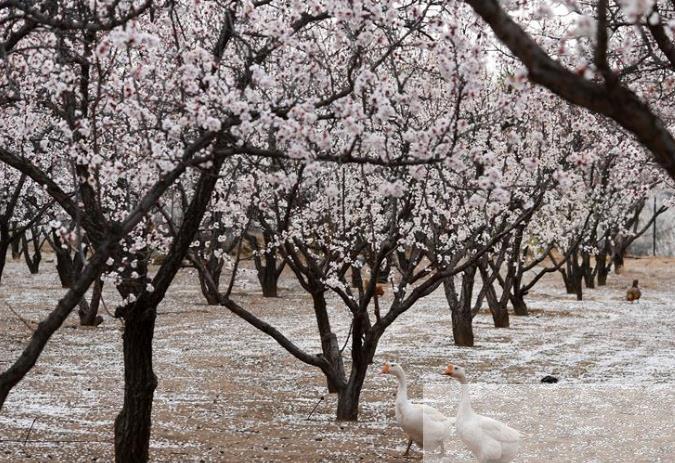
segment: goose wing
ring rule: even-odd
[[[421,405],[421,409],[423,413],[424,419],[433,422],[443,423],[446,422],[450,425],[454,424],[455,419],[447,416],[443,414],[436,409],[430,406],[426,405]]]
[[[518,431],[501,422],[488,417],[481,416],[478,422],[481,431],[492,439],[502,443],[513,442],[517,442],[521,440],[522,434]]]

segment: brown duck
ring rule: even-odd
[[[640,299],[641,295],[641,291],[638,285],[638,280],[634,280],[631,288],[628,289],[626,295],[626,300],[631,302],[631,303]]]

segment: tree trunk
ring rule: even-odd
[[[572,253],[566,263],[566,270],[561,270],[562,275],[565,283],[566,289],[568,294],[575,294],[578,300],[583,300],[583,273],[581,267],[578,262],[578,256],[576,253]]]
[[[31,274],[39,274],[39,268],[42,256],[40,246],[39,237],[33,236],[31,239],[34,248],[34,252],[32,256],[29,249],[28,240],[24,234],[21,239],[22,243],[24,259],[28,267]]]
[[[566,291],[567,294],[574,294],[575,292],[572,282],[572,278],[571,277],[567,272],[566,270],[560,270],[561,276],[562,276]]]
[[[573,292],[576,296],[577,300],[583,300],[583,286],[582,284],[583,280],[582,276],[577,274],[573,277],[571,284],[572,284]]]
[[[363,280],[362,278],[360,269],[354,266],[351,266],[351,286],[355,288],[362,288],[363,286]]]
[[[451,311],[452,329],[454,342],[456,346],[474,347],[474,337],[472,324],[473,316],[471,305],[471,296],[473,288],[473,275],[475,272],[475,267],[473,271],[467,270],[462,277],[462,298],[458,297],[454,287],[454,283],[450,278],[443,281],[445,296]]]
[[[621,274],[623,270],[624,264],[624,258],[623,253],[619,252],[617,252],[613,254],[613,262],[615,270],[615,274]]]
[[[18,260],[20,258],[21,254],[21,243],[20,239],[17,238],[11,241],[11,251],[12,257],[14,260]]]
[[[609,272],[609,267],[607,264],[607,253],[601,253],[596,257],[597,275],[597,282],[598,286],[604,286],[607,284],[607,280]]]
[[[492,284],[487,283],[487,288],[485,292],[486,301],[487,301],[489,309],[492,315],[495,328],[508,328],[510,324],[506,301],[503,302],[498,299],[496,293]]]
[[[595,277],[591,263],[591,258],[592,256],[588,253],[584,252],[582,255],[582,264],[581,269],[582,277],[587,288],[591,289],[595,289]]]
[[[352,365],[349,379],[344,388],[341,389],[338,394],[338,404],[336,416],[337,421],[358,421],[360,395],[369,365],[372,361],[373,356],[376,350],[380,335],[366,336],[364,332],[363,316],[359,317],[358,314],[354,321],[354,329],[352,341]]]
[[[115,463],[144,463],[148,461],[148,453],[151,429],[151,416],[153,397],[157,384],[157,379],[153,371],[152,358],[152,341],[156,316],[156,307],[144,307],[136,304],[130,309],[128,314],[125,318],[125,327],[123,337],[123,342],[125,373],[124,372],[125,383],[123,408],[117,417],[114,424],[115,450]]]
[[[367,370],[367,364],[364,365],[360,364],[352,366],[353,370],[350,379],[345,388],[338,392],[338,401],[336,417],[337,421],[357,421],[359,412],[359,402],[361,393]]]
[[[201,291],[206,300],[208,305],[219,305],[220,301],[220,281],[223,265],[223,261],[211,254],[208,258],[198,254],[193,257],[199,260],[202,265],[198,266],[198,275]],[[203,273],[202,266],[213,281],[215,288],[214,288],[206,282],[206,277]]]
[[[265,253],[265,266],[260,269],[259,279],[264,297],[278,297],[278,274],[276,266],[276,257],[270,252]]]
[[[198,277],[200,285],[201,291],[206,300],[208,305],[219,305],[220,298],[216,288],[214,292],[211,287],[211,286],[206,283],[204,275],[200,272],[198,272]],[[214,283],[217,285],[219,284],[219,280],[214,279]]]
[[[317,324],[321,339],[322,349],[323,356],[331,366],[333,371],[337,373],[344,371],[344,367],[342,357],[336,335],[331,331],[330,323],[326,309],[325,297],[323,292],[314,292],[312,295]],[[339,393],[341,388],[331,376],[327,376],[327,387],[330,393]]]
[[[510,328],[510,323],[509,314],[505,307],[500,306],[496,310],[492,311],[493,320],[495,328]]]
[[[93,286],[91,302],[88,304],[84,296],[80,303],[80,308],[78,312],[81,326],[98,326],[103,322],[103,318],[98,315],[98,311],[102,294],[103,284],[102,279],[98,279],[94,282]]]
[[[472,318],[470,312],[468,314],[458,308],[451,308],[452,327],[454,342],[457,346],[474,347],[474,336],[472,324]]]
[[[7,241],[2,240],[4,241],[0,241],[0,283],[2,282],[2,278],[4,270],[6,263],[6,259],[10,243]]]
[[[67,251],[62,249],[55,250],[56,258],[56,267],[58,276],[62,286],[62,288],[69,288],[72,283],[74,275],[72,261]]]
[[[524,296],[520,290],[514,290],[510,297],[514,312],[515,315],[520,316],[528,316],[529,314],[527,305],[524,299]]]

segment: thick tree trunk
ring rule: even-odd
[[[123,342],[125,373],[124,372],[125,383],[123,408],[117,417],[114,424],[115,450],[115,463],[144,463],[148,461],[148,453],[151,429],[151,416],[153,397],[157,384],[157,379],[153,371],[152,358],[152,342],[156,317],[156,307],[134,306],[125,319]]]
[[[6,263],[6,259],[10,243],[6,241],[0,241],[0,283],[2,282],[2,278],[4,271],[4,270]]]
[[[265,297],[278,297],[278,280],[279,274],[277,270],[277,264],[275,256],[271,252],[265,253],[265,266],[259,270],[259,278],[264,298]]]
[[[613,261],[615,272],[615,274],[621,274],[623,270],[624,264],[624,257],[622,253],[618,252],[613,254]]]
[[[607,253],[608,252],[604,251],[599,254],[596,257],[597,281],[597,286],[604,286],[606,285],[609,272],[609,267],[607,263]]]
[[[351,377],[345,388],[338,392],[338,402],[336,416],[337,421],[358,421],[359,405],[360,396],[365,378],[367,369],[367,364],[364,365],[354,365]]]
[[[102,294],[103,284],[102,279],[98,279],[94,282],[93,286],[91,302],[88,304],[84,296],[80,303],[80,308],[78,312],[81,326],[98,326],[103,322],[103,318],[98,315],[98,311]]]
[[[12,259],[17,260],[20,258],[21,254],[21,242],[19,238],[12,240],[11,245],[11,251]]]
[[[351,270],[351,286],[355,288],[362,288],[363,282],[360,269],[352,265]]]
[[[514,312],[515,315],[520,316],[528,316],[529,314],[527,305],[524,299],[524,296],[520,290],[514,290],[510,297]]]
[[[212,290],[211,286],[207,284],[203,275],[199,271],[198,277],[202,293],[206,300],[208,305],[219,305],[220,298],[217,289]],[[219,284],[219,280],[213,280],[217,286]]]
[[[473,272],[467,270],[462,278],[462,296],[458,297],[457,293],[454,286],[454,282],[450,279],[446,279],[443,283],[445,296],[451,311],[452,329],[454,342],[456,346],[474,347],[474,337],[472,324],[473,316],[471,305],[471,294],[472,294],[475,270],[474,267]]]
[[[509,314],[506,305],[497,304],[496,306],[490,308],[492,315],[495,328],[510,328],[510,323]]]
[[[573,292],[576,296],[577,300],[583,300],[583,284],[582,286],[583,279],[581,275],[574,275],[574,277],[571,282],[572,286]]]
[[[584,279],[582,269],[578,262],[578,258],[576,253],[573,253],[568,259],[566,263],[566,270],[561,270],[567,293],[570,294],[575,294],[578,300],[583,300],[583,283]]]
[[[473,347],[474,345],[474,336],[472,324],[472,319],[470,311],[467,313],[459,308],[451,308],[452,327],[454,342],[456,346]]]
[[[68,252],[59,247],[58,249],[55,249],[56,259],[56,267],[58,276],[62,286],[62,288],[68,288],[71,286],[74,276],[72,261]]]
[[[595,288],[595,277],[591,263],[591,255],[588,253],[582,253],[582,264],[581,269],[582,277],[584,281],[586,288],[593,289]]]
[[[488,285],[485,294],[489,309],[492,315],[495,328],[508,328],[510,324],[506,301],[500,301],[497,297],[494,288],[491,284],[487,283]]]
[[[575,290],[573,285],[571,276],[565,270],[561,270],[560,272],[565,286],[566,292],[568,294],[574,294]]]
[[[30,239],[33,244],[34,250],[32,257],[31,254],[30,249],[28,244],[28,240],[24,234],[21,239],[22,243],[24,259],[29,270],[31,274],[39,274],[39,268],[42,257],[41,252],[39,238],[34,236]]]
[[[220,278],[223,266],[223,261],[212,255],[207,258],[197,255],[193,258],[199,259],[203,267],[215,284],[215,288],[206,283],[206,277],[203,273],[202,267],[198,265],[198,275],[201,291],[206,300],[208,305],[219,305],[220,297]]]
[[[326,308],[326,304],[325,297],[323,292],[315,292],[312,295],[317,324],[321,339],[322,351],[324,357],[332,367],[333,372],[344,372],[344,367],[342,357],[336,335],[332,332]],[[330,393],[339,393],[341,388],[332,377],[327,376],[327,387]]]

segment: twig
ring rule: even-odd
[[[354,320],[352,317],[352,321],[349,328],[348,335],[345,340],[344,344],[340,350],[341,355],[342,353],[347,346],[347,345],[352,334],[354,322]]]
[[[11,305],[6,301],[3,301],[8,308],[32,333],[35,331],[33,326],[31,326],[31,322],[32,323],[34,324],[38,322],[33,322],[22,317],[19,313],[15,311]]]
[[[319,400],[310,413],[307,418],[307,420],[310,420],[311,417],[320,404],[324,399],[324,396],[322,395]]]
[[[158,312],[158,315],[178,314],[182,314],[203,313],[211,313],[211,311],[206,309],[196,309],[198,310],[177,311],[166,311]]]
[[[35,417],[31,424],[30,428],[29,428],[23,443],[24,447],[28,441],[29,438],[35,423],[38,418],[36,417]]]

